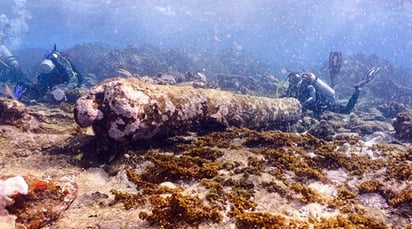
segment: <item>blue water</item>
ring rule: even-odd
[[[412,0],[327,0],[227,0],[223,1],[209,0],[196,1],[188,0],[153,1],[149,0],[55,0],[0,0],[0,26],[10,22],[11,30],[5,42],[12,49],[38,48],[49,49],[55,43],[61,48],[69,48],[77,44],[92,42],[105,42],[115,47],[148,44],[163,48],[174,47],[194,48],[204,50],[214,50],[235,49],[239,51],[252,54],[278,68],[305,69],[318,68],[323,64],[331,50],[341,50],[344,57],[357,53],[374,54],[381,58],[386,59],[396,66],[408,68],[412,65]]]

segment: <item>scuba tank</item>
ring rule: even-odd
[[[46,74],[51,72],[55,67],[54,62],[53,64],[52,60],[48,59],[44,59],[41,63],[40,66],[42,73],[45,73]]]
[[[323,81],[316,76],[315,75],[314,73],[308,72],[302,75],[303,78],[309,80],[314,87],[319,91],[319,93],[326,97],[328,100],[333,101],[335,100],[335,91]]]
[[[8,66],[17,69],[19,68],[19,64],[15,57],[14,57],[11,53],[4,45],[0,45],[0,58],[4,60],[7,67]]]
[[[65,69],[64,70],[69,77],[73,77],[77,76],[73,69],[69,60],[56,50],[56,46],[55,44],[53,49],[48,51],[45,55],[45,59],[42,61],[40,65],[42,73],[48,74],[56,68],[56,64],[59,68]]]
[[[53,64],[53,60],[60,64],[58,60],[60,55],[59,54],[56,49],[56,45],[54,45],[54,48],[48,51],[44,56],[45,59],[41,62],[40,66],[42,73],[47,74],[51,72],[56,67],[54,63]]]

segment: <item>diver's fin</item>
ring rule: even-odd
[[[382,68],[378,67],[373,67],[366,72],[362,78],[363,79],[354,86],[356,87],[362,87],[373,79],[380,70]]]
[[[331,80],[331,86],[333,89],[336,83],[337,77],[337,76],[340,71],[342,64],[342,56],[341,52],[335,51],[331,51],[329,57],[329,68]]]

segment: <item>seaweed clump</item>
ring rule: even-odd
[[[411,206],[412,200],[412,188],[410,187],[401,191],[401,193],[396,196],[389,201],[389,203],[393,206],[397,207],[401,205],[405,204],[409,205],[410,208],[412,208],[412,204]]]
[[[244,213],[236,215],[236,226],[239,228],[307,228],[310,226],[306,223],[288,219],[285,217],[279,215],[275,215],[268,213],[256,212],[251,213]]]
[[[111,192],[115,195],[115,199],[122,201],[127,209],[134,207],[140,206],[148,202],[151,202],[151,214],[144,211],[140,212],[139,217],[142,219],[147,220],[152,225],[156,224],[161,228],[177,228],[191,226],[197,226],[203,222],[210,222],[217,223],[221,221],[223,217],[217,209],[206,205],[203,200],[195,196],[184,195],[180,192],[184,191],[180,188],[172,188],[143,181],[139,175],[129,168],[126,170],[128,178],[136,185],[139,192],[134,194],[121,192],[112,188]]]
[[[217,171],[219,167],[219,163],[214,163],[202,158],[189,156],[185,155],[180,156],[170,155],[154,154],[148,159],[155,165],[152,167],[147,169],[142,175],[145,179],[154,183],[159,183],[167,181],[173,181],[182,180],[189,181],[193,179],[211,178],[217,175]]]
[[[141,212],[139,215],[140,218],[148,221],[151,225],[156,224],[163,228],[178,228],[186,226],[197,226],[201,223],[207,221],[217,223],[221,221],[223,217],[218,210],[205,206],[203,201],[197,197],[193,197],[174,192],[170,196],[165,198],[158,195],[151,197],[152,213]]]

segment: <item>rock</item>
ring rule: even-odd
[[[32,229],[40,228],[59,218],[59,217],[71,204],[75,199],[77,195],[77,186],[74,182],[67,178],[62,178],[58,180],[42,180],[32,176],[25,176],[23,181],[26,186],[26,191],[23,193],[19,192],[11,197],[13,202],[13,203],[6,207],[9,214],[15,216],[15,220],[16,228],[34,228]]]
[[[0,125],[10,125],[15,126],[26,131],[29,130],[35,130],[39,128],[39,124],[37,120],[29,114],[24,104],[16,100],[12,99],[4,98],[0,98]]]
[[[25,194],[25,196],[28,192],[28,185],[23,178],[24,177],[18,176],[14,176],[16,177],[11,177],[4,180],[0,179],[0,212],[3,212],[6,206],[12,205],[14,201],[11,197],[18,194]]]
[[[0,112],[1,110],[0,117],[0,124],[8,124],[12,125],[13,124],[27,114],[27,111],[25,105],[16,100],[0,97]]]
[[[372,134],[376,132],[389,131],[390,127],[388,123],[380,121],[376,121],[371,118],[368,116],[363,116],[363,118],[361,118],[355,114],[351,114],[350,117],[347,127],[351,132],[360,134],[361,135],[368,135]],[[368,120],[370,121],[365,121]]]
[[[394,118],[399,112],[403,112],[407,110],[406,109],[405,105],[398,103],[393,102],[389,103],[386,103],[377,107],[378,110],[382,113],[384,117],[389,118]]]
[[[334,129],[330,122],[329,122],[325,120],[321,120],[321,121],[313,126],[308,132],[314,136],[318,138],[323,139],[329,141],[333,140],[335,133]]]
[[[80,98],[75,104],[74,115],[76,122],[82,127],[92,126],[96,135],[99,139],[111,139],[122,142],[127,141],[137,141],[160,137],[168,137],[186,131],[203,131],[220,129],[231,126],[255,129],[278,129],[283,126],[296,122],[301,116],[301,107],[298,101],[292,98],[277,99],[261,97],[238,95],[228,92],[212,89],[198,89],[188,86],[171,86],[147,84],[137,78],[112,78],[104,81],[99,85],[92,87],[88,93]]]
[[[393,123],[393,124],[395,131],[395,136],[400,139],[402,140],[406,140],[407,141],[412,142],[412,114],[407,112],[401,112],[399,113],[398,113]]]
[[[374,133],[379,132],[389,131],[389,126],[387,123],[378,121],[363,121],[361,124],[354,126],[351,127],[351,132],[357,133],[361,135],[369,135]]]

